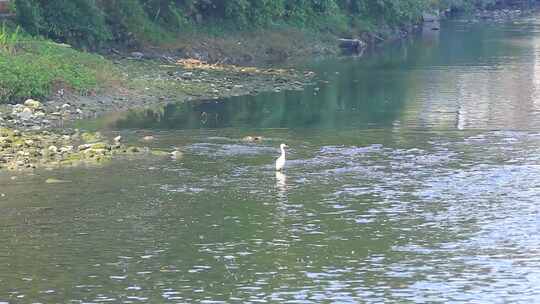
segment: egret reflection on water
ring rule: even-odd
[[[286,193],[287,189],[287,176],[283,173],[279,171],[277,171],[275,172],[276,182],[276,187],[279,193],[282,194]]]

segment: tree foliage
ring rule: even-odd
[[[229,24],[239,29],[268,26],[274,24],[288,24],[299,27],[316,27],[322,29],[338,30],[351,25],[365,25],[363,30],[384,25],[393,27],[418,20],[423,12],[441,7],[448,8],[455,8],[477,6],[485,6],[495,0],[31,0],[15,0],[15,8],[19,24],[28,32],[47,36],[59,41],[75,44],[84,47],[98,47],[102,43],[114,41],[125,42],[131,39],[149,39],[158,37],[164,33],[172,33],[203,25]]]

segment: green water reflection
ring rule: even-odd
[[[113,128],[180,129],[215,128],[315,128],[328,129],[350,127],[387,127],[413,114],[413,123],[417,124],[419,119],[435,127],[462,127],[463,112],[471,112],[467,107],[490,107],[481,111],[503,111],[501,103],[507,103],[508,99],[532,90],[537,91],[534,67],[531,63],[531,56],[535,56],[535,40],[529,36],[537,24],[525,23],[512,26],[493,26],[462,24],[449,25],[442,31],[428,31],[420,34],[411,41],[407,41],[361,59],[348,59],[324,61],[309,67],[317,71],[319,76],[316,84],[300,92],[265,93],[257,96],[236,97],[226,101],[216,100],[189,102],[168,105],[162,108],[128,112],[120,119],[108,126]],[[484,125],[474,119],[475,127],[490,127],[494,122],[483,121]],[[530,99],[532,95],[516,97]]]

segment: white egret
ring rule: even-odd
[[[282,143],[280,146],[281,152],[281,156],[276,160],[276,164],[275,165],[276,171],[280,171],[284,168],[286,160],[286,155],[285,148],[289,148],[288,147],[287,145]]]

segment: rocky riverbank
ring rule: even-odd
[[[300,90],[312,80],[314,73],[298,71],[293,69],[267,69],[252,67],[242,67],[233,65],[211,64],[192,59],[185,59],[171,62],[122,59],[116,62],[124,78],[120,85],[99,94],[92,94],[88,96],[81,96],[64,89],[59,90],[47,100],[42,102],[29,100],[24,104],[10,104],[0,106],[0,126],[7,128],[36,131],[62,127],[68,122],[78,119],[93,118],[108,112],[121,111],[141,107],[200,99],[204,100],[246,95],[252,95],[267,91]]]
[[[210,64],[197,60],[172,60],[166,58],[160,61],[132,58],[115,61],[125,78],[120,86],[111,89],[103,94],[86,96],[74,94],[62,88],[48,100],[42,102],[30,99],[21,104],[7,105],[0,106],[0,170],[4,169],[17,171],[38,168],[52,168],[81,165],[100,164],[116,157],[127,157],[140,156],[177,158],[179,151],[156,151],[139,145],[131,146],[122,142],[120,138],[107,138],[95,133],[84,133],[69,127],[71,121],[99,116],[105,113],[149,106],[199,99],[215,99],[243,95],[255,94],[265,91],[300,90],[312,80],[314,73],[288,69],[267,69],[219,64]]]
[[[103,137],[98,133],[81,133],[76,130],[69,130],[62,133],[46,131],[28,131],[24,132],[14,129],[1,128],[0,133],[0,170],[5,169],[15,171],[20,171],[38,168],[43,168],[47,169],[61,167],[68,167],[82,165],[98,165],[111,160],[115,157],[128,157],[149,155],[163,157],[169,156],[168,152],[126,145],[121,142],[121,138],[117,138],[110,141]]]

